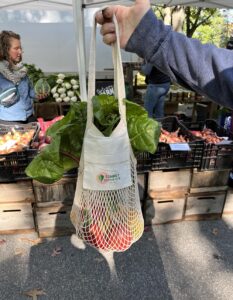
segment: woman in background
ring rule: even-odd
[[[0,105],[0,123],[17,122],[23,123],[27,123],[36,121],[36,119],[33,115],[33,101],[35,97],[34,89],[31,84],[27,75],[27,71],[26,67],[22,64],[22,50],[20,38],[20,35],[15,33],[11,31],[2,31],[0,34],[0,94],[10,88],[16,87],[18,96],[16,102],[9,106]]]

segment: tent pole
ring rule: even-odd
[[[77,56],[78,68],[80,87],[80,93],[81,101],[87,101],[87,96],[86,67],[85,45],[84,17],[83,13],[82,4],[82,0],[72,0],[73,2],[73,7],[74,21],[76,40],[76,46]]]

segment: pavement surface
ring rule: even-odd
[[[146,228],[142,238],[124,253],[115,253],[104,256],[93,248],[82,244],[78,248],[73,245],[76,241],[68,236],[46,239],[37,244],[39,238],[35,233],[31,234],[10,235],[0,236],[0,300],[17,300],[30,299],[24,293],[37,289],[43,294],[32,299],[67,300],[172,300],[229,300],[233,299],[233,215],[220,220],[210,221],[188,221]]]

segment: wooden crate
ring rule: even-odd
[[[73,202],[76,186],[77,178],[69,177],[65,177],[60,180],[52,184],[44,184],[37,181],[33,180],[33,184],[35,199],[36,203],[51,202],[62,202],[66,203]]]
[[[160,224],[168,223],[176,221],[181,221],[183,218],[185,201],[185,197],[181,198],[178,198],[174,199],[170,198],[161,200],[147,199],[145,205],[144,209],[144,213],[145,225],[149,225]]]
[[[172,198],[183,198],[183,197],[189,190],[190,186],[191,174],[191,170],[187,169],[189,170],[184,169],[186,170],[168,171],[154,171],[149,173],[148,184],[148,194],[151,198],[159,200],[162,199],[167,200],[165,199]]]
[[[199,171],[195,169],[192,174],[191,184],[190,186],[192,190],[202,188],[202,192],[207,191],[210,186],[211,188],[216,187],[218,188],[227,186],[230,170],[213,170],[203,171]]]
[[[187,220],[196,220],[215,219],[220,218],[222,214],[225,200],[226,196],[226,191],[225,191],[219,190],[221,191],[213,191],[202,193],[204,192],[196,193],[190,193],[187,197],[186,201],[184,219]]]
[[[15,203],[26,202],[31,203],[35,201],[32,184],[32,180],[26,180],[24,181],[20,181],[12,183],[1,183],[0,186],[0,204],[5,203]]]
[[[31,203],[3,203],[5,204],[0,204],[0,234],[10,234],[27,233],[34,232],[35,230],[35,226],[32,207]]]
[[[156,200],[176,199],[185,198],[188,192],[184,189],[172,189],[174,190],[170,190],[156,191],[150,190],[149,195],[151,199]]]
[[[233,214],[233,188],[228,188],[228,189],[225,202],[223,210],[223,214]]]
[[[67,204],[63,204],[59,202],[51,202],[47,203],[41,203],[34,207],[35,221],[37,230],[40,237],[52,237],[56,236],[69,235],[75,232],[74,226],[72,224],[70,220],[70,212],[72,206]]]

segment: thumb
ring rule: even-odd
[[[145,12],[150,9],[150,1],[148,0],[136,0],[134,5],[135,7],[135,9],[142,11],[140,12]]]
[[[143,5],[141,4],[146,5],[148,5],[146,6],[150,5],[150,1],[148,0],[136,0],[135,3],[136,4],[138,4]]]

